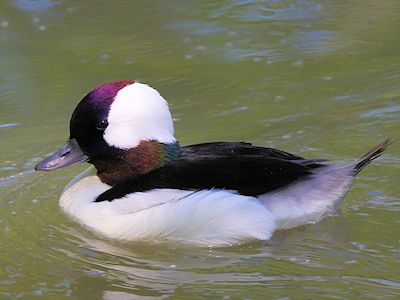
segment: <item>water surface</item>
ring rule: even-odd
[[[96,1],[95,5],[87,1],[11,0],[0,2],[0,187],[0,298],[91,299],[149,299],[162,297],[176,299],[240,299],[307,299],[326,298],[349,299],[398,299],[400,295],[400,143],[393,145],[385,155],[359,175],[339,214],[318,224],[276,233],[270,241],[212,250],[172,244],[121,243],[103,239],[82,228],[62,213],[58,206],[58,197],[68,181],[86,167],[80,166],[48,174],[32,172],[33,165],[63,144],[68,134],[68,123],[71,112],[83,95],[100,83],[118,79],[132,79],[149,83],[160,91],[169,101],[175,121],[176,135],[182,144],[210,141],[249,141],[262,146],[272,146],[311,158],[346,159],[360,156],[370,147],[388,137],[400,137],[400,4],[397,0],[377,1],[197,1]]]

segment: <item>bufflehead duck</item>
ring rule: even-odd
[[[380,155],[392,141],[388,139],[376,146],[359,159],[347,164],[330,164],[323,160],[309,160],[281,150],[254,146],[243,142],[212,142],[181,147],[175,137],[172,118],[166,100],[154,89],[146,84],[125,80],[103,84],[87,94],[76,107],[70,120],[70,136],[66,144],[57,152],[35,166],[35,170],[50,171],[83,162],[90,162],[97,170],[97,176],[80,176],[67,186],[60,198],[60,205],[65,212],[78,222],[106,237],[124,240],[178,240],[211,246],[223,246],[256,239],[268,240],[274,231],[317,222],[336,211],[356,174],[365,166]]]

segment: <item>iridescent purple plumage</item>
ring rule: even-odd
[[[118,92],[125,87],[135,82],[134,81],[128,80],[120,80],[103,84],[90,92],[82,99],[73,112],[70,122],[70,139],[76,139],[85,153],[95,155],[102,152],[109,148],[102,137],[103,133],[96,128],[96,124],[103,121],[107,121],[110,108]],[[94,148],[89,145],[95,145]]]
[[[108,112],[113,101],[118,92],[123,88],[128,85],[134,83],[134,81],[128,80],[118,80],[120,81],[115,81],[103,84],[98,87],[90,92],[85,98],[87,98],[85,102],[85,106],[91,106],[91,109],[95,108],[103,118],[107,118]]]

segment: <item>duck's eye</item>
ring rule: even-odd
[[[96,127],[97,129],[102,131],[106,129],[108,125],[108,122],[105,120],[100,120],[102,121],[98,121],[96,125]]]

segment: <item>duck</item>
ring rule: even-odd
[[[86,162],[92,165],[97,173],[88,171],[71,181],[62,193],[59,202],[61,209],[74,220],[102,237],[123,241],[172,241],[213,247],[234,245],[257,240],[268,240],[277,231],[315,223],[336,212],[357,174],[373,160],[379,157],[391,143],[393,139],[387,139],[377,145],[361,157],[350,162],[339,162],[331,163],[323,159],[308,159],[278,149],[256,146],[246,142],[208,142],[184,146],[180,145],[174,134],[173,120],[167,102],[157,90],[146,84],[130,80],[119,80],[103,84],[88,93],[78,104],[72,114],[69,125],[70,133],[66,143],[60,150],[46,158],[35,166],[36,171],[51,171]]]

